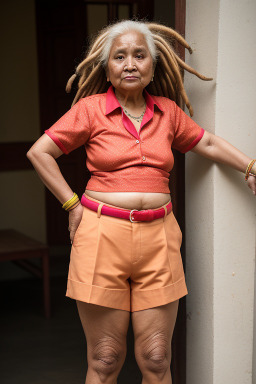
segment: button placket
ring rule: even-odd
[[[142,148],[141,147],[141,143],[145,142],[144,141],[140,139],[141,140],[137,139],[136,140],[135,142],[138,144],[140,144],[140,148],[141,156],[142,161],[146,161],[146,157],[144,156],[143,155]]]

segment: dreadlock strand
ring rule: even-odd
[[[92,88],[96,87],[94,85],[97,71],[100,69],[100,64],[98,64],[92,71],[91,73],[83,83],[81,84],[80,85],[73,101],[72,106],[81,98],[87,96],[91,94]]]
[[[80,78],[79,76],[78,88],[83,85],[84,82],[86,81],[88,76],[91,72],[93,68],[92,69],[92,65],[89,65],[85,68],[84,68],[83,72],[80,72],[79,74]]]
[[[177,99],[176,98],[175,82],[173,82],[169,75],[170,71],[168,72],[166,71],[164,65],[163,67],[162,63],[159,63],[160,67],[160,70],[163,77],[165,77],[168,90],[169,98],[173,100]],[[171,72],[172,76],[174,75]]]
[[[108,29],[104,32],[98,35],[98,36],[94,42],[93,41],[92,45],[89,50],[88,55],[90,55],[96,51],[94,50],[96,50],[101,47],[109,32],[109,28],[106,28]]]
[[[178,65],[178,64],[175,58],[172,54],[171,50],[168,50],[160,41],[156,41],[156,45],[158,48],[160,50],[167,60],[171,69],[173,72],[177,83],[180,85],[182,84],[182,79]]]
[[[174,75],[173,72],[168,64],[168,63],[163,53],[160,52],[159,55],[160,60],[159,61],[157,65],[161,64],[164,68],[164,69],[170,78],[171,83],[174,84],[176,83],[176,80]],[[174,85],[171,85],[173,90],[174,92],[173,86]]]
[[[98,92],[99,93],[104,93],[102,92],[106,91],[107,85],[108,84],[105,77],[103,73],[102,74],[101,78],[102,77]]]
[[[164,90],[165,97],[172,99],[171,91],[168,85],[168,79],[166,75],[163,71],[161,66],[157,67],[159,68],[159,77],[162,84],[162,87]]]
[[[74,81],[77,76],[77,74],[73,74],[69,79],[68,81],[65,89],[67,93],[70,93],[72,88],[72,85]]]
[[[194,69],[187,64],[181,59],[180,60],[179,56],[174,53],[175,57],[177,61],[180,66],[181,67],[191,73],[195,75],[202,80],[206,81],[210,81],[214,79],[213,78],[209,78],[199,73]]]
[[[156,45],[160,48],[165,56],[169,59],[168,61],[172,70],[173,70],[176,80],[178,89],[181,94],[184,101],[189,110],[191,110],[191,106],[188,98],[183,85],[183,82],[178,64],[176,60],[172,51],[173,50],[168,50],[160,41],[156,41]]]
[[[71,105],[71,107],[73,107],[79,99],[86,95],[83,95],[82,92],[84,90],[80,89],[79,89],[76,94]]]
[[[172,97],[173,101],[177,100],[177,81],[175,73],[173,71],[171,66],[167,64],[169,63],[168,62],[163,53],[160,53],[159,56],[160,58],[159,63],[162,67],[163,65],[163,73],[167,76],[169,87],[173,96]]]
[[[98,48],[97,51],[96,51],[92,54],[91,54],[84,59],[77,67],[76,69],[76,73],[78,73],[86,66],[92,62],[98,57],[100,52],[101,52],[102,49],[100,48]]]
[[[193,110],[191,105],[184,87],[183,79],[182,78],[180,68],[175,58],[174,53],[171,49],[170,52],[170,53],[172,60],[173,66],[173,70],[176,71],[177,76],[176,76],[178,88],[183,100],[185,103],[189,111],[191,118],[193,115]]]
[[[188,49],[191,55],[193,53],[192,49],[185,39],[179,33],[173,29],[160,24],[152,23],[147,23],[148,27],[150,30],[151,31],[156,33],[154,33],[154,37],[155,37],[157,33],[161,32],[169,37],[173,38],[178,41],[181,45]]]
[[[160,66],[158,66],[157,70],[156,68],[158,80],[160,84],[162,91],[162,96],[166,97],[170,97],[169,96],[166,83],[162,74]]]
[[[168,98],[172,99],[175,98],[175,91],[173,85],[173,83],[170,78],[167,72],[166,72],[162,62],[161,63],[160,59],[157,65],[159,71],[159,75],[160,79],[163,79],[165,92]]]
[[[179,65],[180,61],[186,65],[175,53],[174,51],[168,43],[160,36],[156,36],[155,38],[156,40],[156,44],[162,51],[167,58],[170,54],[172,60],[170,60],[170,65],[172,68],[175,74],[175,76],[177,80],[178,91],[179,91],[186,105],[189,110],[191,116],[193,116],[193,110],[186,93],[184,86],[180,68]],[[197,72],[192,68],[193,74],[195,74],[196,76]],[[212,79],[204,77],[204,80],[212,80]],[[183,66],[180,66],[184,69],[188,69]],[[203,76],[201,75],[199,74],[199,76]],[[186,67],[190,68],[189,66]],[[162,48],[161,46],[162,43]]]
[[[100,54],[102,50],[102,48],[98,48],[97,46],[99,42],[97,41],[96,41],[91,50],[91,54],[88,54],[86,58],[80,63],[76,69],[76,73],[71,76],[67,83],[66,87],[66,91],[69,92],[71,91],[72,85],[74,81],[77,76],[80,76],[78,84],[78,88],[80,88],[83,84],[90,70],[89,66],[94,65],[95,60],[96,61]],[[106,33],[102,36],[101,37],[100,42],[102,42],[107,33]],[[93,52],[92,54],[93,48],[95,52]]]
[[[87,90],[87,95],[90,95],[95,93],[94,90],[97,84],[98,79],[102,70],[101,64],[99,63],[92,71],[89,76],[88,75],[86,82],[83,84],[86,84]]]
[[[96,83],[94,80],[95,86],[93,90],[92,89],[92,94],[96,94],[100,93],[100,90],[104,84],[105,83],[106,85],[106,79],[102,71],[98,74],[97,73],[97,78]]]
[[[156,83],[155,81],[156,88],[158,92],[158,95],[161,96],[165,96],[165,95],[162,84],[161,79],[159,75],[159,68],[156,68],[154,76],[155,79],[156,77]]]

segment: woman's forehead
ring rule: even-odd
[[[148,49],[147,43],[145,38],[143,34],[139,32],[135,31],[130,31],[122,34],[115,38],[112,43],[111,50],[115,50],[123,48],[126,49],[131,47],[135,48],[136,47],[142,49]]]

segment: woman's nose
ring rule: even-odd
[[[130,71],[134,69],[135,69],[135,64],[133,58],[129,57],[131,58],[127,58],[125,68],[126,70]]]

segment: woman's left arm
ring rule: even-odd
[[[211,160],[222,163],[231,167],[245,174],[248,165],[252,159],[247,156],[224,139],[209,132],[205,131],[203,137],[199,142],[191,151],[203,156]],[[256,177],[250,175],[247,181],[248,186],[253,192],[256,196]],[[256,175],[256,162],[252,168],[252,173]]]

